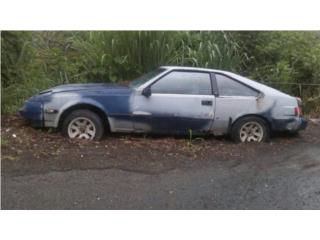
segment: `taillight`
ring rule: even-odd
[[[299,106],[295,107],[294,111],[295,115],[295,116],[300,117],[302,116],[302,102],[301,98],[296,97],[298,105]]]
[[[296,107],[295,106],[294,111],[295,116],[299,117],[302,116],[301,109],[300,107]]]

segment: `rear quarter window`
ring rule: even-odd
[[[220,74],[215,74],[218,89],[220,97],[221,96],[257,96],[259,92],[243,84],[224,75]]]

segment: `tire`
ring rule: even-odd
[[[231,136],[234,141],[238,143],[243,142],[265,142],[269,140],[270,134],[270,130],[268,125],[266,121],[261,118],[257,117],[245,117],[236,121],[232,128],[231,132]]]
[[[99,115],[98,115],[92,111],[88,110],[76,110],[70,113],[64,120],[62,126],[62,134],[70,138],[74,138],[99,141],[103,137],[104,131],[104,125],[102,120]]]

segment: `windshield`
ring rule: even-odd
[[[137,78],[131,82],[129,86],[132,88],[137,88],[151,79],[158,75],[166,70],[165,68],[159,68],[155,70],[154,70],[143,75]]]

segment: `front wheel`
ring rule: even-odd
[[[232,130],[231,134],[234,141],[239,142],[264,142],[268,140],[269,138],[269,129],[267,123],[262,119],[258,117],[247,117],[237,121],[232,128]]]
[[[95,140],[99,140],[102,138],[104,131],[104,126],[102,121],[100,117],[95,113],[89,110],[75,110],[69,114],[63,122],[62,133],[72,139],[78,138],[76,139]]]

